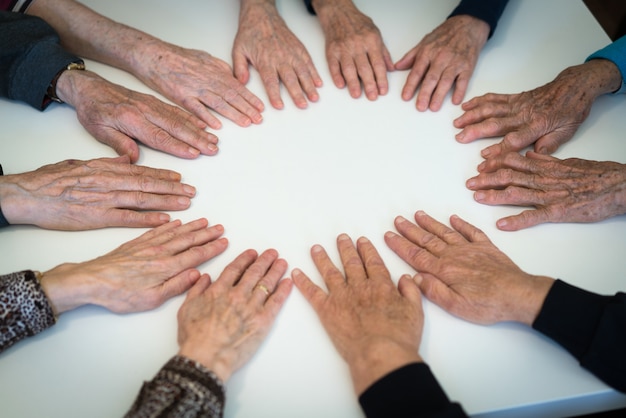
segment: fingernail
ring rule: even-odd
[[[170,218],[170,216],[166,214],[160,214],[159,216],[159,220],[163,222],[169,222]]]
[[[191,202],[189,198],[185,197],[179,197],[177,200],[180,205],[185,207],[189,206]]]
[[[199,156],[200,152],[200,151],[194,148],[190,147],[188,149],[189,154],[196,157]]]
[[[416,216],[423,216],[427,214],[422,210],[418,210],[415,215]]]
[[[476,192],[474,195],[475,200],[479,202],[481,202],[486,198],[485,193],[481,192]]]
[[[315,253],[319,253],[323,251],[323,249],[319,244],[318,246],[317,244],[312,247],[311,251]]]
[[[485,158],[487,158],[491,155],[492,151],[490,149],[486,148],[481,151],[481,156]]]
[[[196,193],[196,188],[190,185],[184,184],[183,187],[183,191],[187,194],[191,196],[194,196]]]
[[[370,242],[366,237],[361,237],[356,241],[361,244],[366,244]]]
[[[422,275],[418,273],[413,276],[414,283],[415,282],[418,286],[422,283],[423,279]]]
[[[486,162],[482,161],[484,162],[482,162],[478,165],[477,170],[480,171],[484,170],[486,166]]]
[[[337,240],[340,241],[350,240],[350,238],[347,234],[343,233],[338,236]]]
[[[392,238],[396,237],[396,234],[390,231],[387,231],[384,236],[384,237],[388,239],[392,239]]]
[[[465,136],[464,132],[461,132],[456,135],[456,139],[459,141],[463,140]]]
[[[496,224],[498,228],[503,228],[507,226],[508,225],[508,221],[504,219],[500,219],[502,220],[498,220]]]
[[[292,270],[292,275],[301,275],[302,273],[302,271],[298,268],[296,268]]]
[[[408,221],[403,217],[401,216],[397,216],[395,220],[395,223],[398,224],[402,224]]]
[[[466,184],[467,188],[472,188],[476,185],[476,181],[472,178],[472,179],[467,180]]]

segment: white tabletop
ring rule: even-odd
[[[334,239],[341,232],[372,239],[395,278],[413,271],[384,245],[383,237],[397,214],[410,218],[419,208],[445,222],[453,212],[482,228],[503,251],[528,272],[558,277],[588,290],[612,294],[625,288],[623,278],[626,220],[623,216],[595,224],[565,224],[543,225],[514,233],[497,231],[494,221],[520,208],[480,206],[463,184],[481,161],[479,150],[500,139],[488,139],[465,145],[455,142],[452,120],[462,112],[448,100],[441,111],[421,113],[399,97],[407,72],[390,73],[390,93],[374,102],[351,99],[346,91],[334,88],[325,61],[323,35],[316,17],[308,15],[300,0],[277,0],[278,6],[288,25],[306,45],[324,81],[319,102],[299,111],[284,92],[285,110],[273,110],[255,71],[248,87],[266,102],[263,124],[243,129],[223,118],[219,155],[187,161],[142,147],[140,164],[176,170],[199,191],[189,210],[171,214],[185,221],[202,217],[224,225],[231,245],[226,253],[200,267],[215,278],[229,261],[246,248],[276,248],[292,267],[299,267],[321,284],[308,249],[318,242],[338,261]],[[0,415],[13,418],[48,417],[114,418],[126,412],[140,389],[176,351],[176,312],[184,298],[178,297],[152,312],[119,316],[97,307],[84,307],[63,315],[56,326],[9,349],[0,356]],[[478,326],[456,319],[426,301],[426,322],[421,352],[452,400],[461,402],[468,413],[477,417],[559,417],[626,406],[626,399],[580,367],[564,349],[535,331],[515,324]],[[226,417],[362,417],[347,370],[306,301],[295,288],[269,336],[253,360],[231,378],[227,386]],[[517,92],[545,84],[565,67],[582,62],[587,55],[610,42],[581,1],[511,1],[481,56],[466,98],[489,92]],[[232,42],[236,31],[238,8],[237,0],[133,0],[89,1],[84,2],[103,14],[183,46],[204,49],[230,63]],[[113,150],[93,140],[79,124],[71,107],[54,105],[42,113],[23,105],[0,100],[0,159],[6,173],[21,172],[70,158],[87,159],[115,155]],[[140,234],[144,230],[117,228],[84,232],[57,232],[25,226],[0,229],[1,271],[6,273],[26,269],[46,270],[59,263],[89,260]],[[375,20],[395,62],[449,14],[457,0],[355,0],[356,4]],[[585,125],[555,156],[626,162],[626,102],[623,96],[598,99]],[[87,66],[113,81],[143,92],[151,92],[129,74],[89,61]]]

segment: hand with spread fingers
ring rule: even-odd
[[[67,230],[86,230],[113,226],[140,227],[158,226],[169,221],[171,216],[162,212],[145,212],[156,210],[182,210],[188,208],[196,189],[181,182],[181,175],[173,171],[140,166],[131,164],[128,155],[115,158],[103,158],[86,161],[70,160],[42,167],[30,172],[0,176],[0,205],[2,213],[9,224],[31,224],[50,229]]]
[[[280,83],[283,83],[296,106],[304,110],[308,105],[308,101],[315,102],[320,98],[316,89],[322,86],[322,81],[307,50],[297,37],[293,34],[277,11],[274,0],[241,0],[239,26],[232,52],[234,74],[243,85],[249,81],[249,63],[257,69],[265,88],[272,106],[277,109],[282,109],[284,105],[280,92]]]
[[[317,245],[312,248],[311,253],[314,263],[322,276],[328,290],[324,291],[297,268],[292,273],[293,281],[316,312],[339,353],[349,365],[356,392],[361,394],[376,381],[390,372],[407,364],[422,361],[418,353],[424,322],[420,293],[416,285],[408,275],[401,277],[397,288],[391,279],[388,271],[378,253],[370,241],[365,238],[358,239],[356,247],[347,235],[343,234],[337,238],[337,245],[343,266],[343,273],[335,266],[323,248]]]
[[[44,273],[40,279],[41,285],[56,315],[83,305],[90,304],[102,306],[116,313],[140,312],[158,307],[167,300],[185,292],[201,277],[196,267],[222,253],[227,248],[227,239],[220,238],[224,231],[221,225],[208,227],[207,219],[199,219],[185,224],[175,221],[159,226],[124,244],[109,253],[87,262],[62,264]]]
[[[449,91],[454,87],[454,92],[452,96],[452,104],[459,105],[463,99],[481,51],[487,41],[490,31],[490,25],[483,20],[467,15],[451,16],[434,30],[423,38],[416,46],[404,55],[395,65],[396,70],[411,70],[402,91],[402,98],[407,101],[411,99],[419,88],[416,101],[416,108],[420,111],[432,110],[437,111],[441,109],[444,100]]]
[[[531,325],[537,316],[554,280],[548,277],[532,275],[523,271],[507,256],[496,247],[482,231],[455,215],[450,218],[451,228],[437,221],[423,212],[419,210],[415,215],[416,225],[402,217],[396,217],[395,224],[399,234],[390,231],[385,234],[385,242],[396,254],[420,273],[417,278],[422,293],[430,300],[452,314],[469,321],[482,324],[489,324],[505,321],[515,321]]]
[[[383,41],[380,31],[371,19],[360,11],[354,4],[352,0],[314,0],[312,4],[325,34],[326,46],[326,55],[330,72],[334,83],[339,88],[347,87],[352,98],[360,98],[362,89],[369,100],[374,100],[388,92],[387,72],[395,69],[389,53]]]
[[[292,283],[290,279],[281,280],[287,268],[286,261],[279,258],[276,250],[268,250],[259,255],[253,250],[246,250],[227,266],[216,281],[212,283],[208,276],[204,275],[189,292],[178,314],[179,332],[178,330],[179,355],[197,361],[213,372],[224,382],[253,356],[265,338],[292,288]]]
[[[456,136],[458,142],[469,143],[478,139],[503,136],[501,141],[482,150],[481,155],[485,158],[501,155],[511,151],[518,151],[530,146],[534,146],[534,151],[543,154],[551,154],[572,138],[589,114],[593,103],[599,96],[618,90],[621,83],[622,77],[618,67],[608,59],[593,59],[583,64],[569,67],[560,73],[553,81],[532,90],[516,94],[498,94],[490,93],[470,100],[461,106],[465,113],[454,121],[454,127],[462,129]]]
[[[479,174],[467,181],[467,188],[475,191],[474,197],[477,202],[490,205],[504,205],[531,206],[535,208],[497,220],[497,228],[507,231],[514,231],[547,222],[595,222],[626,213],[626,165],[609,161],[592,161],[574,158],[561,160],[550,156],[529,152],[524,157],[513,151],[504,155],[489,158],[478,166]]]

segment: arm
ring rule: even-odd
[[[513,231],[529,227],[546,222],[595,222],[626,213],[626,165],[608,161],[599,162],[573,158],[562,160],[529,151],[524,158],[515,151],[487,159],[478,166],[479,175],[467,180],[467,187],[475,191],[474,197],[477,202],[490,205],[502,205],[535,206],[516,215],[505,217],[497,221],[497,227],[502,230]]]
[[[432,110],[437,112],[441,107],[445,97],[454,85],[452,104],[460,104],[463,99],[481,51],[488,39],[492,34],[508,0],[463,0],[448,18],[439,26],[425,37],[411,50],[394,65],[397,70],[411,69],[401,95],[404,100],[410,100],[419,88],[415,107],[420,111]]]
[[[0,11],[0,66],[0,96],[13,100],[23,101],[35,108],[41,110],[45,109],[51,102],[47,95],[47,91],[51,82],[60,69],[67,67],[70,63],[79,61],[78,57],[65,51],[61,48],[58,36],[47,23],[40,19],[10,12]]]
[[[293,271],[294,282],[312,306],[341,356],[348,363],[354,387],[367,417],[400,416],[412,416],[430,413],[433,417],[442,412],[454,410],[458,412],[457,416],[465,416],[457,405],[453,407],[430,373],[424,373],[425,367],[418,352],[423,328],[423,315],[420,292],[410,276],[401,277],[396,288],[381,258],[369,240],[360,237],[355,247],[348,235],[342,234],[336,240],[345,274],[335,267],[323,248],[317,245],[312,248],[311,253],[314,263],[324,279],[328,292],[315,285],[299,268]],[[435,398],[416,396],[414,392],[422,390],[422,385]]]
[[[369,17],[360,12],[351,0],[313,0],[312,5],[318,17],[325,35],[326,43],[326,55],[331,75],[335,84],[339,89],[347,86],[351,96],[357,99],[361,94],[361,83],[366,96],[370,100],[374,100],[380,95],[385,95],[388,90],[387,71],[392,71],[394,67],[389,53],[382,39],[380,31]]]
[[[546,154],[554,153],[559,146],[571,139],[588,115],[595,100],[602,95],[619,91],[622,85],[626,68],[626,61],[615,57],[626,56],[626,37],[614,42],[615,46],[593,55],[583,64],[569,67],[564,70],[552,81],[535,89],[517,94],[487,94],[470,100],[461,106],[465,113],[454,121],[454,126],[463,130],[456,135],[457,142],[468,143],[480,138],[504,136],[501,142],[485,148],[481,154],[486,158],[504,154],[510,151],[518,151],[533,144],[535,152]],[[609,57],[615,58],[614,62]]]
[[[178,340],[180,348],[178,354],[166,364],[152,381],[144,385],[131,410],[125,417],[132,418],[151,417],[165,412],[174,416],[197,417],[222,417],[224,407],[224,382],[251,358],[267,335],[276,317],[290,292],[292,285],[290,280],[280,280],[287,268],[286,261],[279,259],[276,250],[268,250],[259,255],[253,250],[247,250],[227,266],[214,284],[207,275],[202,276],[189,292],[178,314]]]
[[[582,367],[587,369],[606,383],[619,391],[626,393],[626,361],[624,354],[626,347],[626,294],[621,292],[613,296],[603,296],[577,288],[557,279],[552,287],[537,318],[532,324],[533,328],[553,339],[561,345],[579,361]]]
[[[104,158],[87,161],[69,160],[52,165],[48,165],[31,172],[0,176],[0,226],[11,224],[30,224],[45,228],[64,230],[83,230],[114,226],[139,227],[151,227],[163,224],[170,220],[170,216],[163,212],[145,212],[155,210],[183,210],[190,206],[190,199],[195,195],[195,188],[180,182],[180,174],[172,171],[132,165],[128,157]]]
[[[59,33],[64,47],[75,54],[111,65],[131,73],[147,85],[165,96],[202,120],[209,126],[216,129],[221,127],[221,123],[207,108],[212,109],[242,126],[248,126],[251,122],[260,123],[262,119],[260,112],[263,108],[262,102],[234,78],[228,64],[202,51],[186,49],[170,44],[148,34],[106,18],[74,0],[35,0],[26,13],[44,18]]]
[[[235,38],[232,52],[234,71],[237,78],[241,83],[247,83],[249,79],[248,63],[255,67],[259,73],[272,106],[277,109],[282,109],[284,104],[280,95],[280,81],[284,84],[296,106],[300,108],[307,108],[307,99],[314,102],[320,99],[316,89],[322,86],[322,81],[305,47],[289,29],[284,21],[277,11],[274,0],[241,0],[238,31]]]

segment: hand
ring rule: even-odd
[[[322,81],[309,55],[304,46],[287,27],[284,21],[280,16],[272,0],[242,0],[240,13],[239,28],[235,39],[232,53],[235,75],[241,83],[247,83],[249,79],[248,61],[258,70],[272,106],[277,109],[285,107],[280,95],[280,81],[283,82],[296,106],[303,109],[307,107],[307,100],[314,102],[320,99],[316,89],[322,86]]]
[[[189,207],[191,197],[195,196],[195,188],[180,182],[181,175],[172,171],[132,165],[127,155],[115,158],[102,158],[88,161],[70,160],[51,165],[47,165],[31,172],[0,177],[0,204],[3,213],[10,224],[32,224],[43,228],[63,230],[86,230],[113,226],[136,227],[149,227],[161,225],[169,221],[171,216],[161,212],[143,212],[139,210],[182,210]]]
[[[605,60],[592,60],[584,64],[567,68],[550,83],[530,91],[517,94],[487,94],[464,103],[461,108],[466,112],[454,121],[454,126],[463,130],[455,136],[458,142],[468,143],[480,138],[504,136],[502,141],[484,149],[481,154],[485,158],[497,156],[513,151],[517,151],[534,144],[534,151],[543,154],[551,154],[572,137],[587,117],[593,103],[598,96],[617,90],[621,81],[621,75],[615,64]]]
[[[446,311],[463,319],[480,324],[490,324],[503,321],[517,321],[530,326],[536,317],[554,280],[545,276],[536,276],[525,273],[494,245],[482,231],[454,215],[450,219],[452,229],[438,222],[423,212],[419,210],[415,215],[416,225],[401,217],[396,218],[395,225],[400,235],[389,231],[385,235],[385,240],[388,246],[410,265],[422,274],[416,276],[421,290],[426,297]]]
[[[223,227],[218,225],[207,228],[208,223],[206,219],[201,219],[182,225],[180,221],[174,221],[151,230],[133,240],[126,243],[109,253],[93,260],[81,263],[66,263],[44,273],[40,283],[51,304],[56,315],[87,304],[99,305],[117,313],[139,312],[156,308],[169,299],[186,291],[200,278],[200,274],[195,267],[222,253],[227,248],[227,239],[219,238],[223,233]]]
[[[474,197],[477,202],[490,205],[501,205],[534,206],[535,209],[526,210],[517,215],[506,217],[497,221],[497,228],[507,231],[514,231],[547,222],[594,222],[626,213],[626,165],[610,161],[602,162],[573,158],[562,160],[528,151],[525,157],[513,152],[488,159],[479,166],[479,175],[468,180],[467,187],[475,192]]]
[[[394,67],[391,57],[383,41],[379,30],[370,18],[359,11],[350,0],[340,1],[330,0],[319,0],[314,3],[315,9],[325,34],[326,42],[326,55],[331,75],[335,85],[339,88],[344,88],[347,84],[351,97],[358,98],[361,94],[361,82],[367,99],[374,100],[380,95],[385,95],[388,91],[387,71],[393,71]]]
[[[208,124],[212,129],[219,129],[223,124],[207,109],[212,109],[244,128],[252,123],[258,124],[262,122],[261,112],[265,109],[262,101],[234,77],[231,67],[224,61],[202,51],[183,48],[159,41],[150,43],[145,49],[133,48],[139,53],[142,64],[137,71],[145,83]]]
[[[420,291],[408,275],[401,277],[396,288],[381,258],[369,240],[360,237],[356,249],[348,235],[342,234],[336,240],[346,277],[334,265],[322,247],[315,245],[311,251],[312,257],[328,288],[328,294],[312,282],[304,273],[297,269],[293,271],[293,280],[304,296],[311,304],[340,354],[349,365],[355,388],[358,394],[362,393],[372,384],[386,374],[406,364],[423,361],[418,353],[424,322]]]
[[[65,71],[57,82],[57,96],[76,109],[78,118],[85,129],[101,142],[110,146],[120,155],[128,155],[132,162],[137,162],[139,150],[136,140],[148,146],[182,158],[195,159],[199,154],[212,155],[217,153],[217,137],[205,131],[206,125],[200,120],[177,107],[169,105],[152,96],[132,91],[107,81],[90,71]]]
[[[449,18],[425,37],[399,61],[395,65],[396,70],[402,70],[411,69],[402,92],[402,99],[408,101],[413,97],[419,85],[420,87],[415,106],[420,111],[430,110],[439,111],[446,96],[455,84],[452,103],[456,105],[460,104],[464,97],[480,53],[488,38],[490,28],[488,24],[482,20],[468,15],[457,15]]]
[[[251,358],[267,335],[276,317],[292,288],[291,279],[280,280],[287,268],[287,263],[278,257],[276,250],[268,250],[257,257],[255,250],[247,250],[226,267],[216,282],[212,283],[208,276],[204,275],[189,292],[178,314],[178,340],[180,349],[178,354],[199,362],[211,370],[224,382]]]

